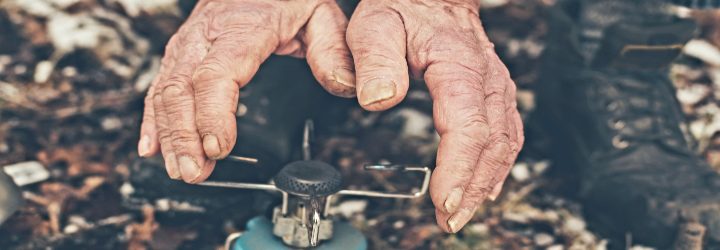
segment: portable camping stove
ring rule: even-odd
[[[262,216],[255,217],[248,222],[246,231],[231,235],[226,242],[226,248],[230,250],[238,250],[261,249],[265,250],[307,248],[322,249],[367,249],[367,240],[361,232],[345,222],[334,220],[329,213],[332,200],[342,196],[356,196],[410,199],[424,196],[428,188],[431,172],[430,168],[386,164],[366,165],[365,170],[408,172],[424,172],[422,186],[414,193],[390,193],[386,192],[342,189],[342,177],[339,171],[329,164],[319,161],[311,160],[310,141],[314,127],[311,121],[306,121],[303,135],[303,160],[289,163],[278,172],[270,184],[229,182],[207,181],[198,185],[242,189],[251,189],[278,192],[282,195],[282,204],[275,208],[271,220]],[[233,156],[232,159],[253,163],[258,162],[252,158]]]

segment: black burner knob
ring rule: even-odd
[[[280,189],[294,195],[305,196],[325,196],[333,194],[337,192],[341,189],[342,181],[340,172],[330,165],[320,161],[297,161],[289,164],[284,167],[280,171],[274,178],[275,185]]]

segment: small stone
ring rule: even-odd
[[[343,217],[348,218],[354,214],[361,213],[366,209],[368,201],[364,200],[348,200],[341,202],[338,206],[332,207],[330,213],[333,214],[341,214]]]
[[[551,245],[553,243],[555,239],[550,235],[545,233],[540,233],[535,235],[534,234],[533,240],[537,246],[541,246],[542,247]]]
[[[484,235],[489,234],[490,230],[489,226],[483,223],[474,223],[470,225],[469,224],[468,229],[469,231],[475,234],[482,235]]]
[[[516,95],[517,97],[517,103],[520,110],[526,111],[530,111],[534,110],[536,105],[535,96],[534,92],[527,90],[518,90]]]
[[[634,246],[633,246],[628,249],[630,250],[655,250],[655,248],[654,248],[638,245]]]
[[[370,226],[374,226],[378,224],[378,221],[375,219],[369,219],[371,220],[367,220],[367,225]]]
[[[560,220],[560,216],[556,211],[550,210],[548,210],[543,212],[543,216],[545,220],[551,223],[555,223]]]
[[[393,228],[396,229],[401,229],[405,226],[405,222],[401,220],[399,220],[393,223]]]
[[[720,66],[720,49],[719,49],[707,41],[700,39],[695,39],[688,42],[685,46],[683,50],[685,54],[699,59],[703,61],[708,64],[716,66]]]
[[[12,178],[16,185],[21,186],[27,185],[39,182],[46,180],[50,177],[50,173],[40,162],[36,161],[26,161],[4,166],[2,169],[4,172]]]
[[[689,105],[694,105],[696,104],[710,95],[711,91],[710,87],[705,85],[697,84],[693,84],[687,87],[678,89],[677,94],[676,93],[678,99],[682,104]]]
[[[104,131],[113,131],[122,128],[122,121],[117,117],[112,116],[114,117],[107,117],[102,120],[101,125]]]
[[[247,114],[248,109],[247,106],[242,103],[238,103],[238,106],[236,111],[236,115],[237,117],[241,117]]]
[[[522,224],[526,224],[529,223],[529,218],[525,214],[516,212],[509,211],[502,214],[502,219],[508,221],[514,222]]]
[[[519,162],[512,168],[511,172],[511,176],[517,181],[522,182],[528,180],[530,177],[530,173],[528,168],[528,164],[523,162]]]
[[[540,161],[532,165],[532,169],[534,173],[534,174],[539,175],[543,174],[549,167],[550,166],[550,162],[546,160],[542,161]]]
[[[64,227],[63,232],[65,234],[72,234],[78,232],[80,229],[80,227],[74,224],[71,224]]]
[[[559,244],[555,244],[557,245],[553,245],[545,249],[548,250],[564,250],[564,246]]]
[[[68,223],[82,227],[89,227],[91,226],[89,222],[83,217],[78,215],[70,215],[68,218]]]
[[[489,8],[493,8],[500,7],[504,5],[508,4],[509,1],[507,0],[482,0],[481,3],[482,8],[484,9]]]
[[[27,71],[27,66],[20,64],[13,67],[13,72],[17,75],[21,75],[26,73]]]
[[[123,197],[127,198],[134,193],[135,189],[134,188],[129,182],[125,182],[120,188],[119,191]]]
[[[49,78],[55,66],[53,62],[45,60],[40,62],[36,65],[34,73],[33,78],[36,83],[46,83]]]
[[[64,77],[68,77],[68,78],[76,76],[77,74],[78,73],[76,68],[72,66],[67,66],[62,69],[61,73]]]
[[[585,221],[575,217],[571,217],[567,218],[563,225],[563,230],[570,233],[577,234],[578,234],[585,230],[586,226],[586,225]]]
[[[155,209],[159,211],[169,211],[171,206],[170,201],[169,199],[157,199],[155,203]]]

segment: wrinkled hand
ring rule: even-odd
[[[434,102],[434,120],[436,128],[441,137],[437,159],[437,166],[431,180],[431,197],[436,207],[436,217],[440,227],[449,232],[457,232],[471,219],[476,209],[487,198],[493,199],[499,194],[505,179],[523,143],[522,122],[516,107],[516,87],[506,68],[496,55],[481,25],[478,15],[478,1],[462,0],[451,1],[431,0],[364,0],[358,6],[350,21],[347,32],[347,41],[356,64],[357,90],[360,105],[369,110],[384,110],[397,104],[405,97],[409,83],[408,69],[415,77],[424,78]]]
[[[198,3],[192,14],[168,43],[159,74],[152,84],[145,100],[145,108],[138,151],[141,156],[151,156],[161,150],[169,177],[191,183],[201,182],[209,176],[215,165],[215,160],[226,157],[235,144],[236,138],[235,112],[238,104],[239,89],[248,83],[260,65],[271,53],[301,57],[306,57],[313,73],[325,89],[336,95],[349,97],[355,95],[353,65],[345,40],[346,18],[333,0],[295,0],[291,1],[267,0],[208,0]]]

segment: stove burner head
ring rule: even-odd
[[[342,180],[340,172],[330,165],[320,161],[295,161],[285,166],[274,178],[275,186],[281,190],[293,195],[308,197],[323,197],[336,193],[341,190]]]

